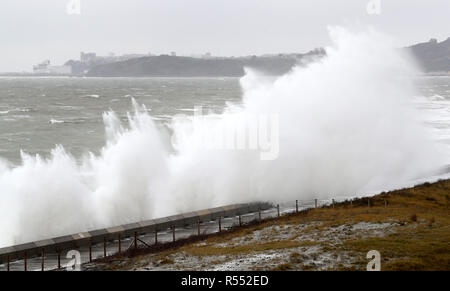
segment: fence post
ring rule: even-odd
[[[280,217],[280,211],[279,204],[277,204],[277,216]]]
[[[61,269],[61,263],[60,256],[61,252],[59,247],[58,246],[57,255],[58,259],[57,257],[58,263],[58,269]]]
[[[298,200],[296,200],[296,213],[298,213]]]
[[[24,271],[27,271],[27,252],[25,252],[24,255]]]
[[[89,262],[92,262],[92,242],[90,239],[89,246]]]
[[[333,209],[335,205],[335,200],[333,198],[332,200],[332,205]]]
[[[8,254],[7,259],[7,271],[10,271],[10,257]]]
[[[176,239],[175,236],[175,226],[172,226],[173,241],[174,243]]]
[[[242,222],[241,215],[239,215],[239,226],[242,226]]]
[[[137,232],[134,232],[134,248],[136,251],[137,247]]]
[[[45,260],[44,262],[45,258],[44,260],[45,256],[45,253],[44,248],[42,248],[41,253],[41,271],[44,271],[45,267]]]
[[[104,237],[104,244],[103,245],[104,255],[105,259],[107,255],[106,253],[106,249],[107,239],[105,235]]]
[[[219,231],[220,233],[222,229],[221,228],[221,218],[220,216],[218,220],[219,227]]]
[[[200,236],[200,220],[198,220],[197,224],[197,228],[198,236]]]
[[[316,202],[318,202],[316,198],[315,201],[315,208],[317,208],[318,203]]]
[[[155,246],[158,242],[157,230],[155,227]]]
[[[387,200],[384,200],[384,205],[386,209],[387,206]]]
[[[118,253],[121,254],[121,236],[122,235],[118,234]]]
[[[258,211],[259,221],[261,221],[261,209],[260,207]]]

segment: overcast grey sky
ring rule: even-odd
[[[30,70],[32,65],[48,58],[54,64],[61,64],[70,58],[78,59],[80,51],[93,52],[103,55],[113,52],[117,54],[130,53],[151,53],[160,54],[175,51],[180,55],[186,55],[210,52],[214,55],[232,56],[284,52],[303,52],[329,43],[327,29],[328,25],[366,26],[370,25],[394,36],[398,41],[399,46],[404,46],[434,37],[443,40],[450,36],[450,0],[381,0],[381,15],[369,15],[365,7],[370,0],[150,0],[81,0],[81,15],[68,15],[65,7],[70,0],[0,0],[0,72]]]

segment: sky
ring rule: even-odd
[[[79,59],[80,52],[95,52],[99,55],[135,53],[166,54],[173,51],[180,55],[202,54],[208,52],[220,56],[260,55],[267,53],[279,53],[306,52],[314,48],[328,45],[330,41],[327,28],[334,25],[361,27],[371,26],[394,37],[401,47],[435,38],[440,41],[450,37],[450,0],[444,0],[231,0],[0,0],[0,72],[31,71],[33,65],[49,58],[54,65],[61,64],[70,59]],[[77,2],[81,3],[79,15],[76,6],[68,12],[66,4]]]

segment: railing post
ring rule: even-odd
[[[122,235],[118,234],[118,253],[121,254],[121,236]]]
[[[90,239],[89,244],[89,262],[92,262],[92,242]]]
[[[318,204],[318,200],[317,199],[313,199],[315,200],[315,208],[317,208]]]
[[[222,231],[221,226],[221,218],[220,216],[218,220],[219,228],[219,232],[221,232]]]
[[[296,213],[298,213],[298,200],[296,200]]]
[[[41,253],[41,271],[44,271],[45,267],[45,252],[44,248],[42,248]]]
[[[24,252],[24,271],[27,271],[27,252]]]
[[[177,241],[176,240],[175,235],[175,226],[172,226],[172,228],[173,242]]]
[[[104,238],[104,242],[103,246],[104,252],[104,256],[106,259],[107,254],[106,253],[106,249],[107,239],[105,235]]]
[[[58,268],[59,269],[61,269],[61,263],[60,256],[61,252],[59,247],[58,246],[57,253]]]
[[[280,208],[278,203],[277,206],[277,216],[280,217]]]

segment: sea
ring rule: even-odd
[[[105,128],[102,116],[103,112],[114,111],[126,124],[128,112],[132,111],[132,97],[137,103],[145,105],[155,122],[164,123],[177,114],[190,114],[196,105],[215,113],[221,113],[228,102],[239,103],[242,96],[238,78],[80,78],[58,77],[0,77],[0,157],[16,164],[21,162],[21,151],[34,155],[39,154],[45,158],[56,145],[61,145],[75,157],[80,157],[88,152],[98,153],[99,149],[105,145]]]
[[[127,113],[131,111],[131,99],[133,98],[140,104],[144,104],[151,115],[157,122],[166,123],[176,114],[190,114],[196,105],[215,113],[221,113],[228,103],[237,103],[241,102],[242,90],[238,78],[83,78],[61,77],[0,77],[0,158],[15,164],[20,164],[22,151],[32,155],[39,154],[45,158],[56,145],[61,145],[76,158],[88,152],[96,153],[105,145],[105,128],[102,117],[103,112],[114,111],[126,124]],[[437,141],[450,145],[450,76],[424,76],[416,79],[419,96],[412,96],[422,110],[429,112],[431,117],[426,123],[435,130]]]

